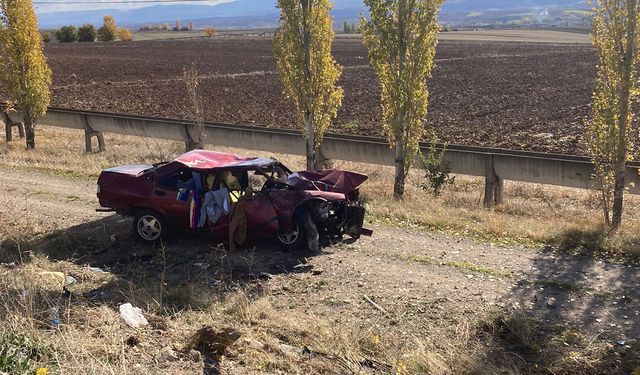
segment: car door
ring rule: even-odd
[[[251,198],[241,202],[247,221],[247,238],[254,241],[264,237],[272,237],[278,232],[278,220],[275,209],[272,204],[268,193],[260,192]]]
[[[178,199],[178,191],[179,193],[178,183],[180,176],[187,171],[191,171],[186,168],[179,168],[157,178],[151,193],[151,200],[158,211],[164,213],[169,219],[173,226],[185,229],[189,229],[190,215],[190,200],[183,201]]]

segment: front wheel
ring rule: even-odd
[[[286,231],[278,232],[277,239],[280,244],[285,247],[290,249],[294,249],[301,248],[304,243],[305,234],[304,231],[303,226],[299,219],[294,215],[290,228]]]
[[[143,242],[151,244],[155,243],[165,237],[168,231],[168,225],[166,220],[162,215],[155,211],[149,210],[143,210],[136,215],[133,224],[134,233],[136,234],[137,238]]]
[[[286,232],[279,232],[277,238],[280,244],[290,249],[300,249],[305,247],[309,250],[314,251],[319,251],[319,235],[316,224],[313,221],[308,211],[304,210],[296,210],[293,216],[291,226]]]

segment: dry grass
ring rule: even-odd
[[[457,236],[463,236],[496,243],[529,245],[585,254],[596,254],[614,258],[637,258],[640,253],[640,199],[634,196],[627,196],[624,226],[617,236],[607,236],[601,225],[601,209],[596,193],[583,190],[506,181],[504,203],[492,209],[485,209],[482,204],[483,179],[457,175],[455,185],[444,190],[441,197],[432,197],[420,188],[422,177],[421,171],[414,171],[408,180],[405,200],[400,202],[392,198],[392,168],[338,161],[334,167],[364,172],[371,178],[362,188],[362,196],[367,203],[369,220],[386,224],[428,228]],[[86,155],[83,151],[83,132],[41,126],[37,151],[28,151],[19,143],[1,144],[0,149],[0,165],[16,168],[28,168],[84,178],[96,178],[103,168],[126,163],[151,163],[172,158],[182,152],[184,145],[178,142],[158,141],[128,136],[106,134],[107,152]],[[305,168],[302,157],[287,155],[275,155],[236,149],[224,149],[231,152],[264,156],[275,156],[293,169]]]

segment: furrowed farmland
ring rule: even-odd
[[[54,76],[52,105],[67,108],[178,118],[187,118],[191,115],[182,78],[183,68],[194,66],[200,77],[199,93],[205,101],[206,120],[219,122],[256,124],[272,127],[295,127],[296,119],[289,102],[282,94],[283,89],[276,71],[271,38],[215,38],[172,41],[147,41],[131,43],[48,45],[46,51]],[[583,142],[584,122],[590,114],[589,102],[594,80],[595,54],[590,44],[575,44],[455,40],[443,40],[438,46],[435,69],[430,85],[430,111],[427,127],[448,143],[574,154],[585,154]],[[366,50],[359,39],[336,39],[333,53],[344,69],[340,83],[345,89],[344,102],[332,129],[337,132],[372,135],[381,135],[378,81],[368,63]]]

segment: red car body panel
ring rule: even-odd
[[[248,240],[274,235],[290,228],[295,210],[312,202],[324,202],[351,205],[357,204],[357,188],[366,180],[368,176],[352,172],[335,171],[303,172],[293,173],[275,159],[247,157],[212,151],[195,150],[180,156],[172,162],[159,165],[138,165],[122,166],[104,170],[98,180],[98,198],[101,206],[110,209],[127,216],[132,216],[141,209],[149,209],[162,213],[171,226],[185,229],[189,228],[189,203],[177,199],[178,188],[168,182],[182,170],[216,176],[214,186],[219,186],[222,172],[227,171],[242,175],[251,173],[264,175],[267,181],[260,192],[244,202]],[[228,236],[229,216],[224,214],[214,225],[210,221],[207,225],[216,238],[223,240]],[[273,175],[275,171],[284,173],[286,177],[268,179],[268,171]]]

